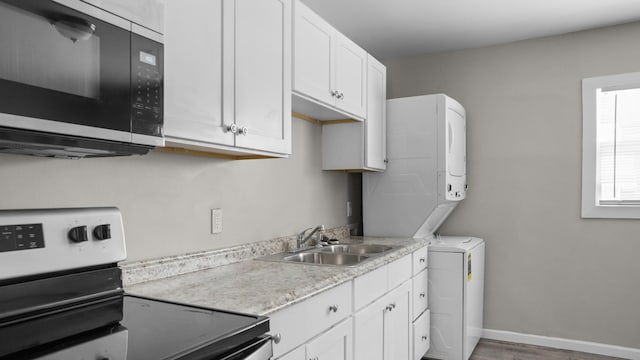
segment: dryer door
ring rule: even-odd
[[[459,109],[448,102],[446,105],[446,132],[445,136],[447,157],[446,166],[447,173],[452,176],[460,177],[466,175],[466,125],[464,109]]]

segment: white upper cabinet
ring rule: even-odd
[[[165,133],[167,146],[242,157],[246,155],[285,156],[291,153],[291,29],[292,13],[291,0],[166,0],[165,48]]]
[[[332,124],[328,122],[323,126],[322,137],[323,170],[375,171],[384,171],[386,167],[386,67],[374,58],[368,54],[367,65],[367,89],[366,93],[367,101],[367,116],[363,123]]]
[[[183,142],[198,143],[203,146],[209,144],[234,145],[234,135],[226,131],[222,111],[222,40],[222,2],[205,0],[166,0],[165,69],[165,133],[168,142]]]
[[[360,47],[340,33],[336,31],[335,40],[335,91],[339,93],[336,96],[336,107],[359,117],[366,117],[367,92],[367,53]]]
[[[294,91],[327,104],[334,105],[336,99],[333,95],[334,81],[333,71],[334,55],[334,39],[335,29],[307,7],[296,0],[295,4],[294,31],[294,82],[293,87]]]
[[[361,48],[340,33],[300,1],[296,1],[294,17],[294,72],[293,89],[295,94],[313,103],[327,106],[332,110],[336,110],[336,116],[349,117],[362,121],[366,116],[366,73],[367,53]],[[308,114],[314,108],[307,103],[300,103],[304,113],[313,117],[314,113]],[[331,113],[320,110],[320,117]],[[319,120],[332,120],[320,118]]]
[[[368,60],[368,82],[367,93],[368,97],[367,110],[367,118],[365,124],[365,168],[375,170],[385,170],[387,161],[386,144],[387,119],[386,116],[386,67],[374,58],[369,55]]]
[[[233,93],[234,97],[228,96],[225,101],[225,118],[235,123],[238,128],[235,146],[244,148],[286,154],[291,153],[291,0],[225,0],[223,4],[225,14],[224,33],[232,36],[226,38],[224,54],[232,54],[236,56],[225,56],[223,82],[227,87],[224,93]]]

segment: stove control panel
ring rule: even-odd
[[[100,265],[116,263],[126,259],[126,251],[124,233],[120,211],[116,208],[83,208],[78,209],[6,210],[0,210],[0,280]]]
[[[0,252],[34,249],[45,248],[42,224],[21,224],[19,225],[4,225],[0,226]]]

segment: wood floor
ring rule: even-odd
[[[471,360],[622,360],[617,358],[571,351],[521,344],[491,340],[481,339],[470,359]]]

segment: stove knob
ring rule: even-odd
[[[102,225],[96,226],[93,231],[93,236],[98,240],[103,240],[110,239],[111,237],[110,224],[104,224]]]
[[[88,241],[87,226],[79,226],[73,228],[69,230],[68,235],[69,240],[73,242],[78,243]]]

